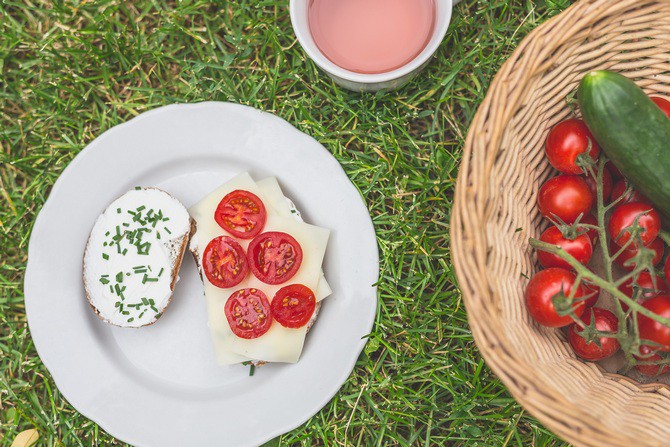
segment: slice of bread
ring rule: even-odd
[[[181,203],[168,193],[157,188],[137,188],[116,199],[98,218],[88,238],[83,259],[83,279],[86,298],[94,313],[104,322],[121,327],[143,327],[155,323],[169,306],[189,239],[195,230],[195,222]],[[112,249],[108,242],[114,233],[121,233],[118,248]],[[131,244],[131,235],[144,233],[137,245]],[[145,214],[135,221],[138,211],[142,206]],[[103,238],[104,244],[100,246],[100,235],[113,233]],[[154,224],[155,217],[159,211],[162,218]],[[144,200],[140,207],[135,208],[141,196]],[[137,232],[137,227],[150,230]],[[132,209],[126,209],[125,204],[130,204]],[[141,254],[138,245],[145,248]],[[126,255],[120,256],[122,250],[126,250]],[[154,210],[147,218],[148,210]],[[115,302],[110,307],[110,299]],[[123,222],[117,226],[116,221]]]

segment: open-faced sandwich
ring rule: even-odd
[[[285,197],[276,180],[271,178],[256,182],[245,172],[221,186],[188,210],[198,225],[190,244],[203,281],[210,328],[217,360],[221,364],[280,362],[296,363],[300,357],[307,332],[315,320],[321,300],[332,293],[321,270],[330,230],[304,223],[292,202]]]
[[[178,273],[193,225],[186,208],[176,199],[164,191],[153,188],[136,188],[119,197],[98,217],[90,234],[84,254],[83,265],[83,279],[87,300],[99,318],[111,324],[123,327],[140,327],[154,323],[169,305],[175,285],[178,279]]]

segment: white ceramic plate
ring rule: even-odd
[[[104,133],[81,152],[60,176],[36,221],[31,237],[25,284],[25,298],[29,327],[38,352],[64,396],[75,408],[121,440],[141,447],[200,446],[256,446],[304,423],[331,399],[351,372],[371,330],[377,308],[378,252],[374,231],[365,203],[336,160],[316,141],[275,116],[243,106],[212,102],[188,105],[174,105],[151,111]],[[252,378],[246,366],[216,366],[208,332],[202,286],[191,257],[186,255],[170,308],[155,325],[138,329],[115,328],[100,321],[87,305],[82,284],[82,257],[87,237],[97,216],[117,197],[135,186],[158,186],[190,206],[215,187],[242,171],[249,171],[255,179],[276,175],[286,195],[293,199],[306,221],[332,230],[323,270],[335,293],[325,301],[319,319],[308,336],[301,360],[296,364],[271,364],[258,368]]]

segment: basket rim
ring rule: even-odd
[[[479,243],[479,251],[473,242],[489,241],[484,225],[474,228],[462,226],[463,217],[474,212],[479,222],[487,221],[485,204],[488,194],[469,194],[473,175],[477,175],[479,190],[486,191],[490,183],[485,168],[494,164],[496,152],[481,147],[482,129],[492,113],[504,114],[507,122],[518,108],[518,104],[509,102],[509,95],[490,95],[491,92],[510,89],[510,78],[514,78],[514,85],[523,85],[544,69],[528,70],[528,62],[524,54],[538,45],[539,37],[545,37],[541,41],[543,53],[550,53],[562,44],[561,36],[568,34],[579,24],[586,25],[609,13],[628,9],[646,4],[668,3],[666,0],[581,0],[531,31],[520,43],[492,80],[487,94],[470,125],[464,148],[456,185],[450,228],[450,245],[452,261],[467,312],[468,322],[477,346],[487,364],[500,379],[518,402],[545,425],[568,442],[583,446],[620,446],[641,445],[642,440],[622,434],[618,439],[613,439],[596,417],[568,401],[556,391],[541,406],[527,394],[529,388],[541,395],[547,395],[546,389],[552,384],[540,377],[533,376],[531,382],[527,379],[533,366],[516,353],[507,340],[496,337],[494,346],[483,335],[502,327],[496,317],[496,309],[486,308],[476,316],[469,311],[476,302],[497,303],[496,292],[487,288],[487,282],[471,278],[469,271],[484,271],[487,255],[481,248],[487,244]],[[633,388],[645,393],[654,393],[662,389],[670,391],[670,386],[660,383],[642,384],[623,375],[606,372],[599,364],[584,364],[598,370],[602,377],[614,381],[617,385],[627,389]],[[585,422],[578,432],[560,420],[560,412],[567,408]],[[496,142],[501,140],[504,131],[495,130],[490,139]],[[554,38],[548,41],[545,36],[550,29]],[[517,70],[519,62],[525,70]],[[484,313],[487,317],[483,323],[481,318]],[[494,348],[499,358],[493,356]]]

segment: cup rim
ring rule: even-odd
[[[290,0],[290,14],[293,30],[302,48],[315,63],[319,67],[328,73],[339,78],[356,83],[367,84],[383,83],[399,79],[415,71],[428,61],[437,50],[442,42],[450,25],[453,8],[453,0],[435,0],[437,4],[443,4],[446,8],[446,19],[439,28],[435,28],[428,44],[417,56],[406,64],[394,70],[382,73],[372,74],[359,73],[344,69],[331,61],[321,52],[313,41],[309,27],[301,27],[297,18],[298,1],[308,2],[311,0]]]

